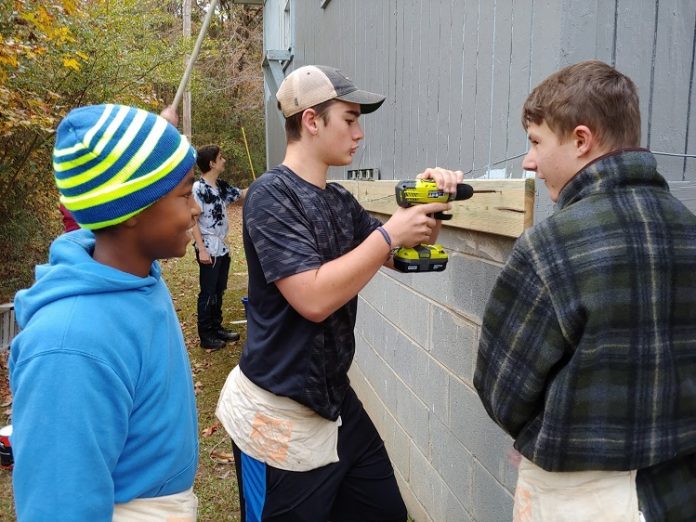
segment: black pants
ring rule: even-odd
[[[342,425],[339,429],[337,446],[339,461],[307,472],[295,472],[282,470],[265,464],[245,454],[233,443],[233,448],[238,481],[242,522],[325,522],[329,520],[333,522],[406,522],[407,514],[386,449],[381,438],[354,391],[350,388],[343,403],[341,416]]]
[[[199,276],[200,292],[198,298],[197,308],[198,316],[198,329],[199,335],[206,335],[214,332],[222,326],[222,308],[223,296],[227,286],[228,276],[230,264],[230,258],[229,253],[219,257],[212,257],[212,264],[201,264],[196,250],[196,257],[199,262]]]

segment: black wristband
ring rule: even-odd
[[[383,226],[379,226],[376,230],[380,232],[388,246],[391,251],[392,248],[392,244],[391,237]]]

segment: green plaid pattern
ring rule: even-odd
[[[653,154],[642,149],[621,151],[600,158],[579,172],[560,193],[557,213],[525,233],[518,240],[495,285],[484,315],[474,383],[489,416],[515,439],[515,447],[530,460],[548,471],[609,470],[645,469],[671,460],[685,486],[670,485],[670,467],[652,475],[639,473],[641,503],[654,506],[652,494],[661,494],[660,501],[679,506],[689,506],[691,520],[696,520],[696,470],[680,463],[696,453],[696,217],[670,194],[665,180],[657,173]],[[662,493],[666,483],[672,492],[668,498]],[[671,512],[668,505],[661,512]]]

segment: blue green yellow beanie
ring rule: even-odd
[[[120,223],[139,213],[175,188],[195,164],[196,152],[185,136],[163,118],[147,111],[127,106],[106,104],[73,109],[60,123],[56,132],[56,141],[53,153],[53,165],[56,183],[61,194],[60,200],[82,228],[99,229]]]

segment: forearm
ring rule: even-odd
[[[375,230],[357,247],[344,255],[325,264],[318,268],[279,280],[276,284],[281,292],[295,310],[310,321],[321,322],[359,293],[389,257],[391,249],[380,232]]]
[[[233,201],[229,201],[227,204],[227,207],[243,205],[248,189],[246,188],[244,189],[239,189],[239,197]]]
[[[203,241],[202,234],[199,227],[197,223],[195,223],[191,230],[193,238],[195,242],[196,247],[200,251],[201,249],[205,249],[205,245]]]

